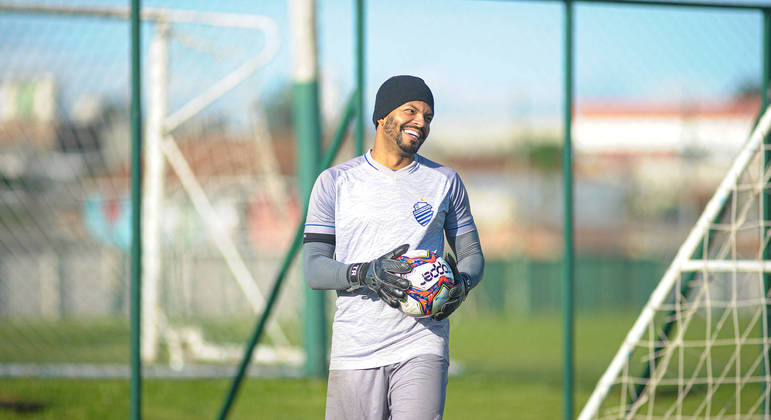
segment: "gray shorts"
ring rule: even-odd
[[[443,414],[448,376],[448,362],[444,358],[434,355],[422,355],[403,362],[372,369],[338,370],[330,370],[329,374],[326,407],[326,420],[367,420],[371,419],[384,420],[414,420],[441,419]]]

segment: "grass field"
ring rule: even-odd
[[[447,419],[556,419],[562,416],[562,343],[561,320],[557,314],[507,319],[500,317],[464,316],[460,313],[451,326],[451,359],[462,366],[461,373],[450,378],[445,415]],[[129,384],[126,380],[66,379],[0,379],[0,419],[83,419],[126,418],[129,412]],[[293,378],[249,378],[243,386],[230,417],[234,419],[300,419],[323,418],[326,381],[316,379]],[[156,379],[146,378],[143,383],[143,416],[148,419],[210,419],[216,417],[230,383],[228,379]],[[580,409],[634,319],[635,314],[579,316],[576,323],[576,410]]]

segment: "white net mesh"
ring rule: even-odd
[[[769,392],[769,329],[768,298],[771,285],[771,265],[768,261],[768,223],[771,207],[769,184],[769,147],[763,143],[771,124],[771,113],[766,113],[664,277],[583,411],[580,418],[623,418],[638,419],[681,418],[766,418]]]
[[[31,374],[108,375],[128,373],[130,201],[129,73],[128,11],[124,8],[74,8],[55,5],[29,7],[18,4],[2,4],[0,49],[5,53],[0,65],[0,321],[0,375]],[[278,33],[272,20],[248,14],[207,13],[147,8],[143,10],[144,149],[143,232],[143,357],[150,367],[170,366],[172,374],[193,371],[205,362],[210,368],[237,361],[278,269],[300,216],[291,176],[291,152],[267,124],[261,69],[278,52]],[[303,357],[292,345],[297,343],[298,305],[281,305],[263,340],[273,347],[257,349],[256,360],[297,367]],[[282,296],[300,300],[297,272],[291,271]]]

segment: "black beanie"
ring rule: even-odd
[[[376,95],[373,117],[373,123],[377,129],[378,120],[383,118],[396,108],[407,102],[414,101],[422,101],[428,104],[433,110],[434,106],[434,99],[431,91],[422,79],[414,76],[404,75],[400,75],[391,77],[380,86]]]

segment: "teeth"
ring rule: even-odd
[[[406,129],[405,132],[406,133],[415,137],[418,138],[420,137],[420,133],[414,130],[408,129]]]

